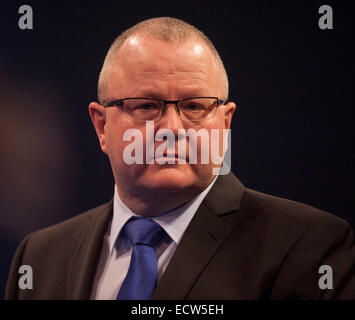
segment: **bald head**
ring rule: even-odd
[[[107,79],[112,71],[112,64],[117,57],[119,50],[127,40],[133,42],[137,39],[142,37],[154,39],[173,44],[183,44],[191,40],[209,50],[216,69],[218,69],[219,80],[223,89],[223,99],[227,101],[228,93],[228,78],[222,61],[217,51],[211,41],[200,31],[191,25],[179,19],[167,17],[163,17],[159,18],[154,18],[143,21],[128,29],[115,39],[106,56],[100,75],[98,85],[98,99],[101,104],[105,98],[105,94],[107,83]],[[198,50],[199,45],[195,45],[193,49]]]

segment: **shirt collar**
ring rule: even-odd
[[[218,176],[216,177],[207,188],[192,200],[169,211],[161,215],[151,218],[160,225],[175,243],[179,243],[186,229],[201,203],[212,187]],[[114,191],[113,212],[113,216],[110,229],[109,242],[110,254],[112,254],[117,239],[123,227],[132,216],[138,216],[125,205],[120,198],[117,191],[117,186],[115,185]]]

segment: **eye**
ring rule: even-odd
[[[189,103],[189,104],[185,106],[185,109],[189,111],[198,111],[203,109],[203,108],[200,104],[196,103]]]
[[[136,108],[140,110],[147,111],[151,110],[155,108],[155,105],[151,103],[143,103],[145,104],[141,104],[136,107]]]

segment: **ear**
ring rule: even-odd
[[[107,153],[105,141],[105,133],[106,115],[105,108],[96,102],[93,102],[89,104],[89,112],[91,119],[96,131],[99,141],[101,149],[106,155]]]
[[[233,115],[236,110],[236,104],[234,102],[230,102],[226,104],[224,109],[225,115],[225,119],[224,117],[225,123],[225,129],[230,129],[232,118]]]

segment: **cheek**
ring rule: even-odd
[[[131,160],[132,158],[139,159],[138,154],[142,153],[145,154],[145,133],[139,125],[134,125],[123,118],[118,119],[120,120],[108,122],[105,129],[107,152],[114,170],[118,171],[119,169],[126,168],[137,170],[137,169],[141,170],[143,165],[132,165]],[[142,150],[139,146],[143,146]],[[143,155],[143,160],[146,158]]]
[[[219,148],[214,149],[215,153],[218,150],[220,156],[222,156],[224,152],[224,150],[226,146],[228,136],[227,132],[229,131],[223,129],[225,129],[224,113],[220,111],[219,109],[220,113],[216,115],[215,124],[215,129],[218,129],[218,142],[216,142],[216,139],[214,139],[216,144],[214,145],[217,146],[218,144]]]
[[[122,152],[126,144],[130,143],[129,142],[123,141],[123,137],[124,131],[120,127],[109,124],[106,124],[105,130],[105,134],[106,144],[108,155],[111,159],[113,159],[117,160],[117,157],[122,154]]]
[[[228,139],[228,130],[225,130],[225,125],[224,120],[221,115],[216,115],[216,117],[212,119],[207,123],[204,124],[204,127],[208,130],[209,136],[209,146],[208,151],[209,161],[209,165],[213,167],[218,166],[222,163],[225,150],[226,150]],[[198,146],[201,148],[201,145]]]

